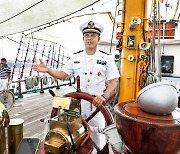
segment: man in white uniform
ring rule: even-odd
[[[81,83],[81,91],[86,92],[92,94],[96,96],[93,101],[93,105],[90,103],[84,100],[81,101],[81,113],[83,118],[88,118],[91,113],[107,99],[109,98],[116,87],[116,81],[119,77],[119,73],[112,56],[104,52],[97,49],[97,46],[100,40],[100,35],[103,31],[103,27],[98,23],[92,21],[88,21],[81,25],[80,29],[83,34],[83,38],[85,49],[74,54],[71,58],[65,65],[61,71],[53,70],[49,68],[40,60],[40,64],[33,65],[33,70],[40,72],[47,72],[54,77],[62,80],[66,78],[69,74],[74,74],[75,77],[79,75]],[[89,123],[91,127],[98,127],[105,128],[105,120],[102,114],[98,113]],[[104,147],[106,140],[104,135],[95,133],[92,133],[91,136],[92,139],[101,150]],[[105,83],[108,82],[108,86],[106,88]]]

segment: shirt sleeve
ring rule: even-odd
[[[111,80],[117,78],[121,77],[120,76],[118,69],[115,63],[112,55],[108,55],[108,56],[107,60],[108,58],[107,65],[108,63],[106,73],[107,80]]]
[[[12,68],[8,67],[8,73],[11,73],[11,69]]]
[[[73,56],[72,59],[71,57],[63,67],[62,70],[63,71],[67,74],[69,75],[73,73],[73,68],[72,70],[73,62]]]

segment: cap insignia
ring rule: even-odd
[[[88,24],[88,28],[94,28],[95,26],[93,21],[90,21]]]

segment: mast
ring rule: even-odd
[[[145,73],[147,68],[148,62],[148,56],[147,56],[150,44],[148,43],[147,34],[147,1],[149,0],[123,0],[122,20],[121,27],[121,31],[123,36],[122,41],[121,63],[120,71],[121,75],[120,80],[120,91],[118,99],[119,103],[128,101],[135,100],[136,96],[138,92],[142,87],[143,77],[143,73]]]

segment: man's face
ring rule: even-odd
[[[4,65],[6,65],[6,61],[5,60],[1,60],[1,64]]]
[[[85,33],[83,39],[85,46],[85,48],[90,49],[95,49],[96,48],[98,43],[99,43],[100,39],[99,35],[95,33]]]

